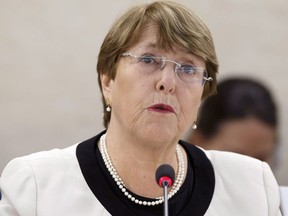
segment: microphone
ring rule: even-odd
[[[161,165],[157,168],[155,178],[156,176],[156,181],[159,186],[165,190],[163,190],[164,204],[164,216],[168,216],[169,215],[168,208],[168,188],[172,186],[174,181],[175,175],[174,169],[169,165],[168,164],[164,164],[162,165]]]

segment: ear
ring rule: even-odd
[[[112,100],[112,93],[113,85],[114,81],[106,74],[102,74],[100,80],[101,78],[101,85],[103,94],[106,99],[109,99],[110,103]]]

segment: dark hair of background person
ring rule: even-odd
[[[186,138],[188,142],[194,144],[207,150],[217,150],[234,152],[253,157],[266,162],[275,170],[278,165],[279,158],[277,154],[279,148],[278,123],[277,105],[269,88],[263,82],[247,77],[231,77],[222,80],[218,83],[216,94],[204,100],[199,110],[196,130],[191,130]]]
[[[277,107],[272,95],[271,94],[269,89],[260,82],[249,78],[229,78],[231,79],[222,80],[217,87],[217,94],[208,98],[202,103],[201,110],[198,117],[197,124],[197,130],[200,130],[205,137],[209,138],[215,134],[219,125],[223,122],[228,120],[241,119],[248,117],[253,117],[273,127],[273,128],[277,127],[278,122],[277,115]]]

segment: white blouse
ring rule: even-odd
[[[106,216],[111,215],[108,210],[104,207],[88,186],[80,167],[76,154],[76,148],[78,144],[62,150],[56,149],[49,151],[41,152],[14,159],[5,168],[0,179],[0,186],[2,197],[0,204],[0,216],[92,216]],[[215,180],[215,187],[212,199],[204,216],[281,216],[279,208],[280,202],[278,185],[267,163],[245,156],[233,153],[217,151],[203,151],[211,162],[214,170]],[[190,215],[184,212],[182,215]]]

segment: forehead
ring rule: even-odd
[[[157,25],[155,24],[148,24],[143,27],[141,36],[137,42],[131,47],[134,48],[136,47],[144,50],[151,49],[164,51],[169,52],[179,53],[194,54],[189,49],[182,46],[180,46],[180,42],[178,45],[176,42],[167,40],[167,39],[160,38],[159,29]]]
[[[136,47],[137,45],[137,47],[141,46],[143,48],[157,48],[157,42],[159,39],[158,33],[158,29],[157,25],[153,24],[148,24],[143,27],[141,36],[137,42],[132,46]]]

